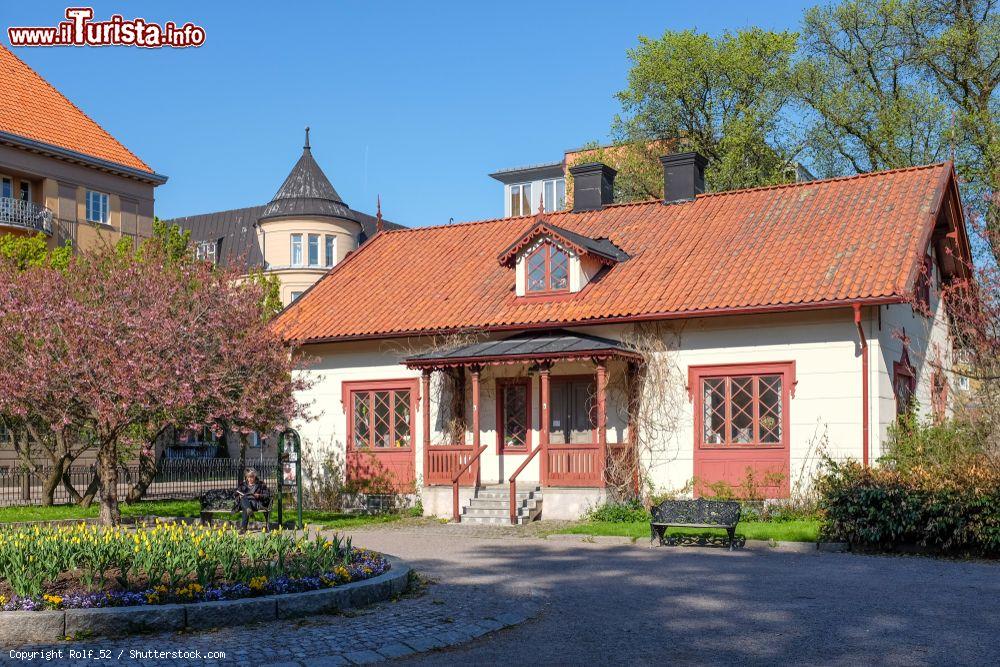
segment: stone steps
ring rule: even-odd
[[[510,501],[509,486],[493,486],[478,489],[476,494],[462,510],[462,523],[506,525],[510,525]],[[539,486],[518,488],[515,497],[518,524],[523,524],[536,520],[541,512],[542,494]]]

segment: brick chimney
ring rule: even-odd
[[[573,166],[569,170],[573,178],[573,212],[599,210],[613,201],[613,187],[616,170],[600,162],[593,162]]]

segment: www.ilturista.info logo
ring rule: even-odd
[[[180,48],[201,46],[205,41],[205,29],[189,22],[181,26],[171,21],[161,25],[138,18],[127,20],[118,14],[112,15],[108,21],[93,21],[94,12],[92,7],[70,7],[65,10],[66,20],[53,27],[9,27],[7,31],[11,46],[136,46],[146,48],[158,48],[167,47]]]

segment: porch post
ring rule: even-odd
[[[604,488],[607,482],[605,478],[607,463],[606,404],[606,360],[597,360],[597,430],[599,453],[599,487]]]
[[[472,407],[473,455],[476,455],[480,447],[480,374],[481,368],[478,366],[473,366],[471,370],[472,388]],[[480,482],[480,461],[477,457],[475,468],[476,469],[475,478],[475,486],[478,487]]]
[[[424,484],[426,487],[429,474],[430,448],[431,437],[430,428],[430,386],[431,370],[423,369],[421,375],[421,401],[423,436],[422,440],[423,452],[423,474]]]
[[[638,386],[640,381],[639,368],[634,362],[629,362],[627,367],[626,390],[628,405],[627,411],[628,417],[628,447],[634,492],[638,498],[640,490],[639,463],[638,445],[639,441],[637,412],[639,408]]]
[[[544,364],[539,367],[540,383],[540,418],[541,422],[540,435],[541,460],[539,464],[540,470],[541,484],[547,487],[548,477],[548,451],[550,436],[550,365]]]

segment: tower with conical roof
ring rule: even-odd
[[[270,202],[264,206],[257,223],[257,231],[263,256],[265,270],[279,275],[282,283],[282,300],[287,304],[317,281],[322,275],[357,247],[364,231],[361,219],[342,199],[312,155],[307,126],[302,154]]]

